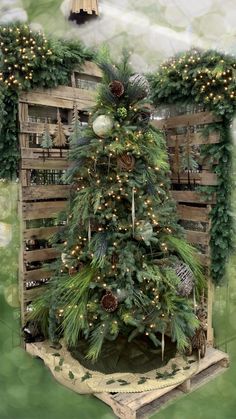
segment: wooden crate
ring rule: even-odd
[[[99,393],[93,394],[98,398],[110,406],[117,417],[123,419],[146,419],[150,417],[155,413],[166,407],[185,394],[190,393],[202,386],[223,372],[229,365],[229,359],[228,355],[214,348],[208,348],[206,357],[199,362],[199,367],[197,373],[180,385],[168,387],[158,390],[140,393],[118,393],[114,394],[106,393]]]

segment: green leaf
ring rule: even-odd
[[[83,382],[87,380],[92,378],[92,375],[88,370],[82,378],[81,377],[81,382]]]
[[[74,380],[75,377],[72,371],[69,371],[68,375],[71,380]]]

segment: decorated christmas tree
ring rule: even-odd
[[[142,76],[133,72],[129,65],[129,57],[125,55],[120,64],[114,65],[107,62],[99,63],[104,76],[101,84],[96,106],[91,115],[88,126],[80,129],[76,109],[74,111],[74,132],[71,137],[71,165],[64,180],[71,185],[71,195],[67,217],[67,224],[57,238],[62,254],[57,266],[57,272],[42,296],[34,303],[31,318],[40,320],[43,329],[55,346],[61,337],[72,351],[82,345],[85,349],[85,358],[94,362],[98,360],[108,341],[115,349],[121,338],[125,344],[122,351],[128,351],[128,341],[145,341],[146,349],[160,348],[163,357],[166,339],[171,340],[178,351],[184,351],[199,324],[195,312],[194,302],[203,282],[201,270],[194,249],[186,242],[181,229],[177,222],[175,205],[170,196],[169,163],[163,135],[150,124],[150,106],[147,102],[149,87],[147,80]],[[79,134],[76,140],[75,131]]]

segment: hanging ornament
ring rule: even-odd
[[[98,0],[71,0],[70,4],[69,15],[69,20],[74,21],[78,24],[83,24],[90,21],[95,18],[99,17],[99,13]],[[65,11],[66,13],[67,15],[67,11]]]
[[[135,239],[139,241],[143,240],[144,242],[148,243],[152,237],[153,235],[153,227],[150,222],[144,220],[140,220],[135,230]]]
[[[116,295],[118,300],[118,302],[123,302],[128,296],[128,291],[125,289],[119,289],[119,287],[116,291]]]
[[[50,150],[48,149],[52,148],[53,144],[52,138],[50,134],[49,127],[48,123],[46,123],[44,127],[43,135],[42,136],[41,147],[45,149],[46,149]]]
[[[118,299],[111,291],[107,291],[107,293],[102,297],[101,304],[102,308],[106,311],[112,313],[110,312],[114,312],[117,309],[118,305]]]
[[[117,164],[120,170],[123,171],[131,171],[134,169],[135,163],[135,159],[133,155],[126,153],[125,153],[121,155],[117,158]]]
[[[112,94],[117,97],[119,98],[124,94],[125,88],[124,90],[124,86],[121,81],[115,80],[109,84],[109,88]]]
[[[66,138],[64,132],[64,128],[62,123],[59,109],[57,109],[57,125],[55,133],[55,136],[53,142],[55,146],[61,148],[65,146],[66,144]]]
[[[113,127],[113,121],[111,117],[106,115],[100,115],[94,120],[93,125],[93,129],[96,135],[100,137],[105,137],[109,134]]]
[[[194,288],[194,284],[195,282],[193,273],[189,267],[184,263],[180,261],[179,261],[174,265],[174,270],[176,274],[179,278],[180,279],[180,283],[178,287],[178,294],[184,297],[185,297],[189,296],[192,292]]]
[[[77,273],[77,269],[74,267],[70,267],[69,270],[69,275],[72,276],[76,274]]]
[[[148,125],[151,117],[151,110],[148,108],[144,108],[142,109],[137,111],[137,112],[134,118],[134,121],[137,125],[146,126]]]
[[[127,109],[125,107],[121,107],[117,109],[117,116],[121,119],[125,119],[127,117],[128,113]]]
[[[150,86],[148,81],[145,76],[142,75],[137,73],[130,77],[129,81],[131,84],[132,85],[140,89],[140,94],[139,98],[140,100],[146,98],[150,93]]]

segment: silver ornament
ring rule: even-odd
[[[94,120],[93,125],[93,130],[97,136],[102,137],[106,137],[112,129],[113,127],[113,121],[111,117],[107,115],[100,115]]]
[[[137,86],[140,90],[140,99],[143,99],[150,95],[150,86],[148,81],[144,75],[137,73],[130,77],[129,81],[133,86]]]
[[[180,283],[177,290],[179,295],[186,297],[190,295],[192,293],[194,286],[195,281],[193,273],[189,267],[189,266],[184,263],[180,261],[178,261],[174,267],[174,270],[176,274],[179,278],[180,279]]]

